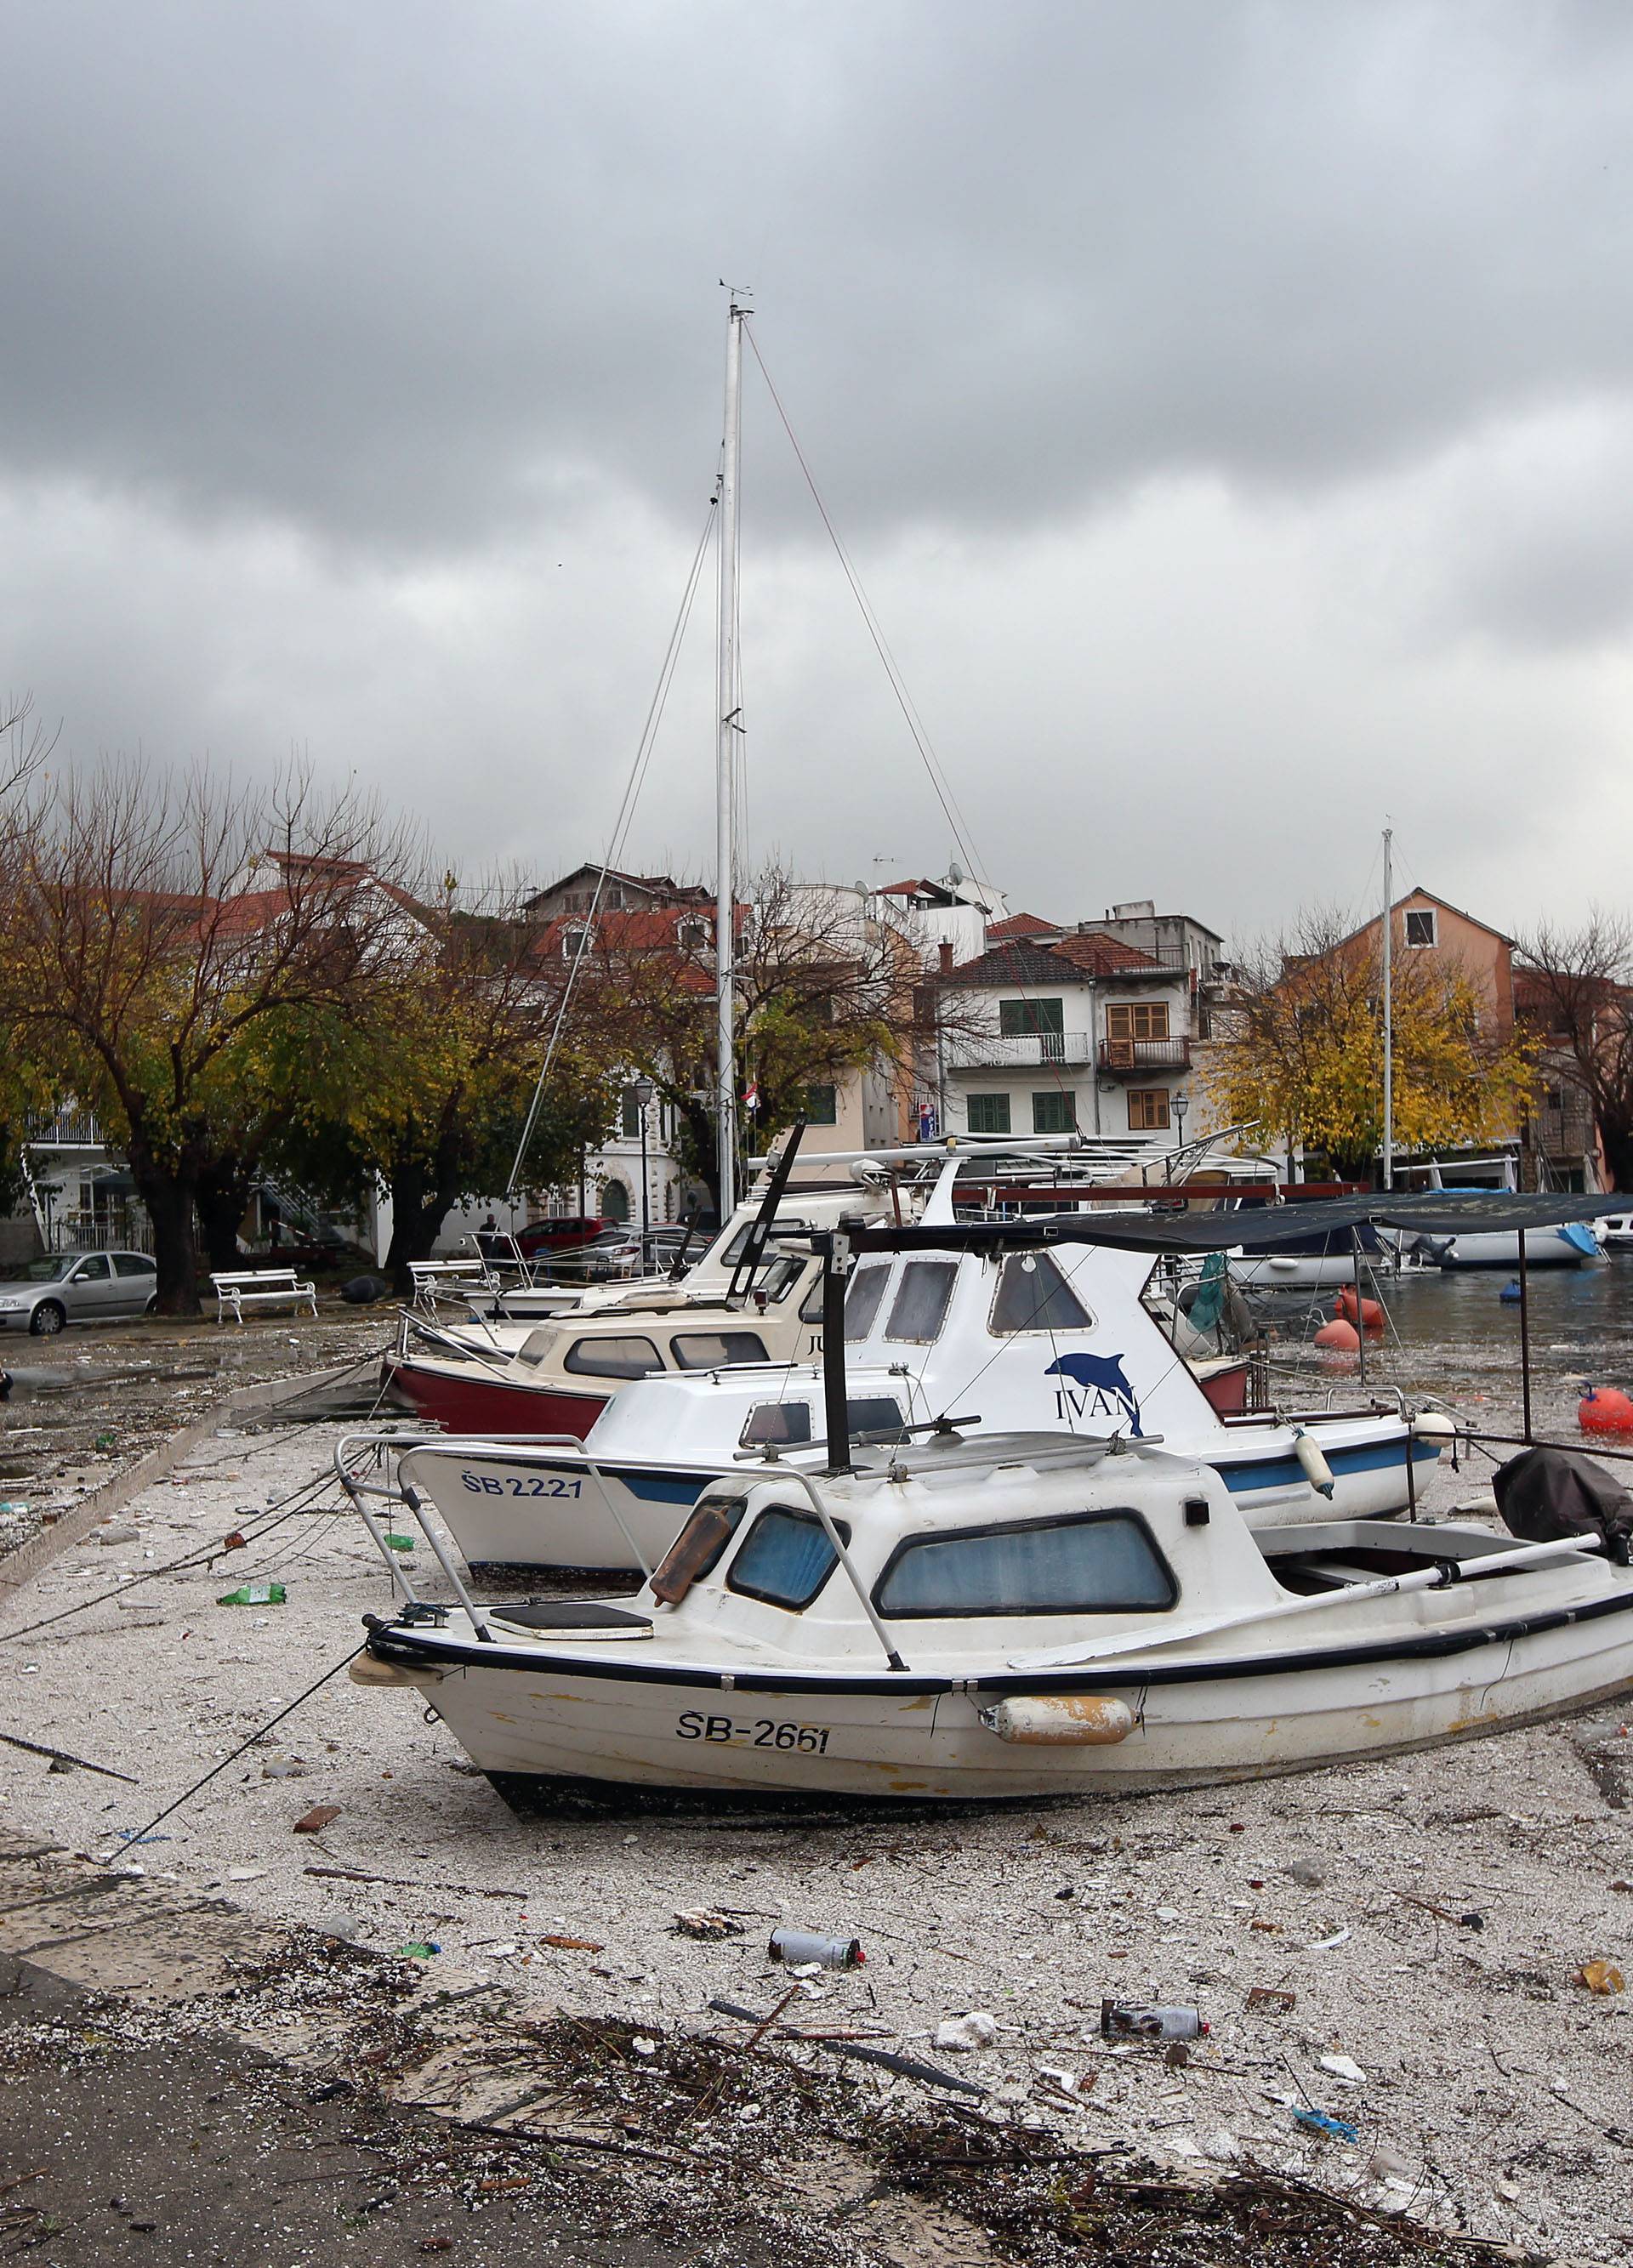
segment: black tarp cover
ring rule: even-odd
[[[1575,1535],[1603,1537],[1608,1556],[1616,1565],[1628,1565],[1633,1530],[1633,1496],[1592,1460],[1581,1453],[1541,1445],[1527,1448],[1496,1469],[1492,1485],[1501,1515],[1511,1533],[1526,1541],[1547,1542]]]
[[[980,1252],[1040,1248],[1056,1244],[1091,1244],[1136,1251],[1184,1255],[1236,1249],[1252,1252],[1283,1251],[1292,1240],[1332,1235],[1369,1224],[1437,1235],[1546,1229],[1563,1222],[1590,1220],[1615,1206],[1614,1198],[1558,1194],[1373,1191],[1348,1197],[1227,1211],[1158,1212],[1104,1209],[1005,1220],[854,1228],[847,1233],[853,1251],[963,1250]]]

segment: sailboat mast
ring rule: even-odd
[[[717,1147],[720,1221],[727,1219],[735,1202],[735,747],[741,729],[737,696],[737,633],[738,501],[743,310],[734,301],[729,307],[720,524],[717,780]]]
[[[1382,1177],[1385,1189],[1393,1187],[1393,944],[1392,828],[1385,828],[1383,834],[1383,929],[1382,949],[1383,1036],[1384,1042]]]

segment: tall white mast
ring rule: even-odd
[[[735,778],[736,742],[741,730],[737,691],[737,630],[738,503],[743,310],[734,298],[729,306],[719,544],[719,614],[717,784],[717,1134],[720,1218],[723,1223],[735,1204],[736,1124],[734,983],[735,877]]]
[[[1392,828],[1385,828],[1383,834],[1383,929],[1382,949],[1383,1032],[1384,1057],[1383,1086],[1384,1126],[1382,1149],[1383,1184],[1385,1189],[1393,1189],[1393,942]]]

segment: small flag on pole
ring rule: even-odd
[[[743,1107],[751,1114],[757,1114],[760,1103],[759,1089],[757,1079],[750,1079],[743,1092]]]

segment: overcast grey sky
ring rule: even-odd
[[[0,157],[0,685],[30,688],[74,762],[113,749],[269,767],[294,747],[415,810],[463,871],[503,857],[546,876],[601,850],[654,683],[713,478],[728,278],[754,286],[757,338],[969,818],[980,858],[1016,902],[1062,919],[1150,894],[1242,934],[1313,898],[1355,902],[1391,815],[1409,874],[1505,927],[1633,896],[1633,12],[1619,5],[1242,0],[872,0],[870,4],[385,0],[4,0]],[[951,843],[750,361],[746,401],[743,610],[751,850],[839,880],[942,869]],[[632,842],[632,862],[706,871],[712,857],[712,603],[700,604]]]

